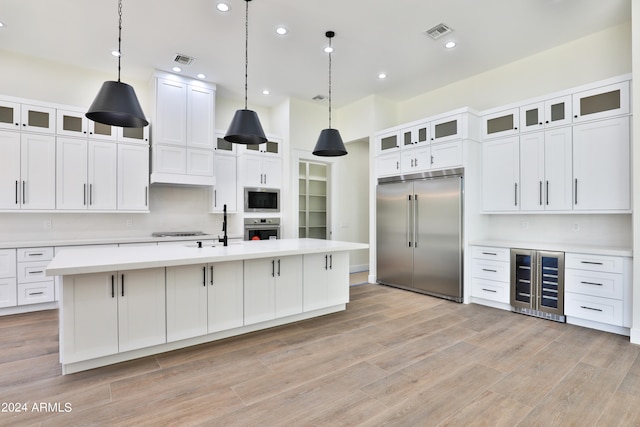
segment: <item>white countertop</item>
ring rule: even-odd
[[[357,250],[369,248],[368,244],[316,239],[280,239],[278,240],[246,241],[230,243],[226,248],[222,246],[197,248],[178,245],[139,247],[96,248],[76,250],[71,249],[58,253],[46,268],[46,276],[79,274],[129,270],[159,267],[262,258],[328,252]]]
[[[480,240],[472,241],[469,245],[476,246],[483,246],[507,248],[512,248],[555,251],[587,254],[632,257],[633,255],[632,248],[626,247],[601,246],[595,245],[588,245],[568,243],[548,242],[509,241],[503,240]]]

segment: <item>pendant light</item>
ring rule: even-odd
[[[119,22],[118,43],[118,81],[105,81],[85,116],[96,122],[108,125],[123,127],[141,128],[149,124],[145,117],[135,93],[133,87],[120,81],[120,76],[122,17],[122,1],[119,0],[118,5]]]
[[[329,128],[322,130],[314,148],[313,154],[319,156],[330,157],[346,155],[347,152],[342,139],[338,130],[331,128],[331,97],[332,93],[331,86],[331,55],[332,49],[331,44],[331,40],[336,34],[332,31],[327,31],[325,34],[329,41],[329,48],[325,50],[329,55],[329,95],[328,99],[329,103]]]
[[[248,61],[248,10],[249,0],[246,0],[245,27],[245,108],[236,111],[224,139],[228,142],[242,144],[259,144],[267,142],[267,140],[256,112],[247,109],[247,97]]]

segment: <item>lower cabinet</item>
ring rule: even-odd
[[[475,246],[471,248],[472,252],[472,274],[471,293],[472,297],[504,304],[510,304],[510,249],[491,247]]]
[[[248,325],[300,313],[303,311],[303,291],[302,286],[303,280],[302,255],[248,260],[244,261],[244,324]]]
[[[304,254],[304,275],[303,280],[304,286],[303,293],[304,297],[303,302],[303,308],[305,312],[341,304],[345,304],[349,302],[349,260],[348,253],[344,252],[338,252],[334,253]]]
[[[170,342],[243,326],[243,261],[232,261],[219,263],[166,267],[166,290],[167,342]]]
[[[70,363],[160,344],[166,342],[164,267],[120,272],[65,276],[63,281],[62,316],[63,333],[61,335],[63,363]]]

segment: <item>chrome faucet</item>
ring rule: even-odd
[[[227,224],[227,206],[225,203],[223,206],[223,222],[222,231],[224,232],[224,236],[222,238],[218,237],[218,241],[223,243],[223,246],[228,246]]]

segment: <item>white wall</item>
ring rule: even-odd
[[[632,235],[634,248],[640,248],[640,217],[638,214],[640,210],[640,172],[640,150],[635,148],[632,152],[632,163],[633,179],[632,188],[634,188],[633,209],[634,214],[633,219]],[[640,257],[636,253],[633,262],[633,271],[635,272],[633,282],[633,314],[631,334],[631,343],[640,344]],[[632,34],[633,58],[633,82],[640,82],[640,2],[634,0],[632,3],[632,18],[633,30]],[[640,126],[640,115],[636,114],[633,117],[633,129],[636,129],[632,136],[633,146],[638,147],[640,146]],[[632,106],[640,106],[640,84],[634,83],[632,86]]]

